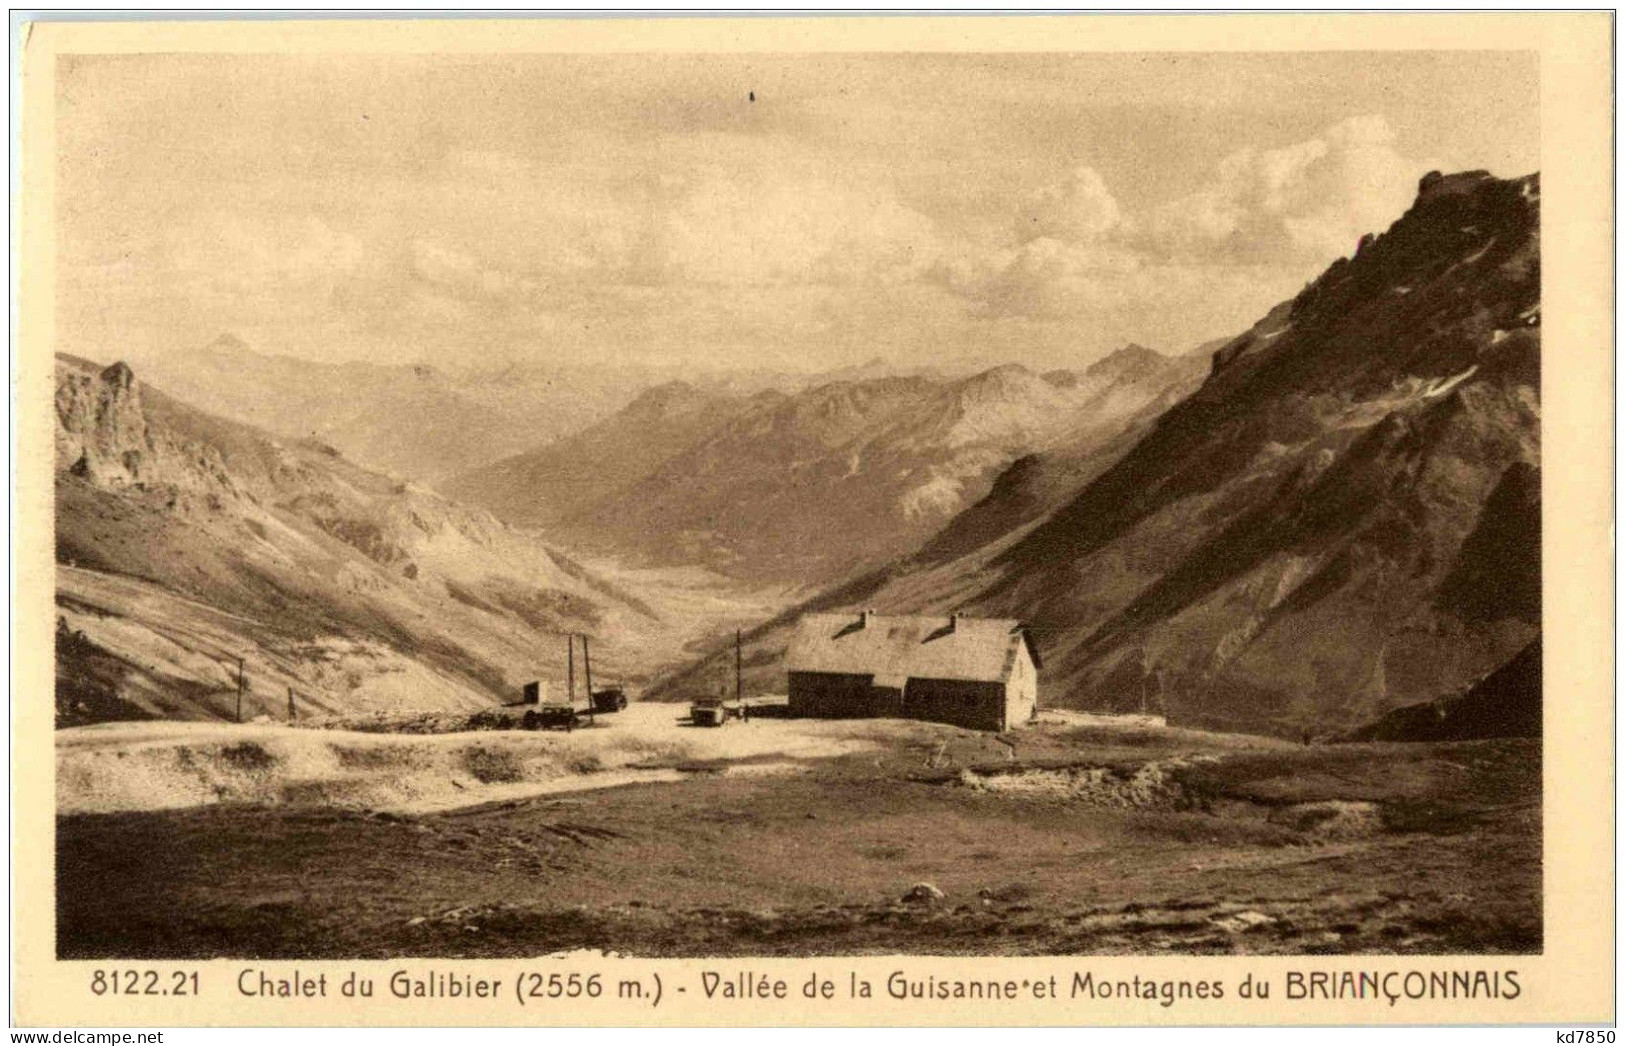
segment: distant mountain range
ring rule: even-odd
[[[676,380],[645,391],[620,411],[578,432],[443,481],[440,486],[448,495],[479,505],[512,522],[549,528],[593,511],[600,503],[625,491],[753,405],[753,397],[699,387]]]
[[[686,369],[676,364],[606,364],[584,361],[527,362],[478,360],[447,366],[322,361],[263,353],[229,332],[199,348],[180,347],[131,361],[149,381],[176,396],[285,439],[316,439],[339,449],[347,458],[371,469],[431,484],[568,437],[621,410],[651,387],[671,382]],[[826,382],[936,371],[902,369],[877,356],[864,364],[815,374],[769,370],[726,370],[689,374],[687,381],[720,397],[745,397],[766,389],[791,392]]]
[[[960,380],[925,374],[831,382],[792,392],[670,382],[646,390],[614,416],[447,487],[580,544],[683,570],[670,575],[607,576],[539,537],[418,483],[361,467],[323,439],[286,437],[200,409],[140,379],[130,367],[59,355],[56,399],[59,712],[66,722],[151,715],[184,718],[235,715],[237,659],[250,679],[249,715],[283,715],[290,688],[305,715],[476,708],[509,699],[528,678],[563,679],[561,632],[592,633],[599,678],[635,683],[690,656],[690,645],[784,601],[772,592],[797,584],[811,589],[853,559],[838,541],[786,570],[738,571],[756,590],[691,569],[696,565],[759,566],[724,540],[690,556],[701,535],[630,522],[695,503],[751,506],[750,487],[771,495],[778,466],[805,454],[826,478],[838,460],[843,484],[735,521],[728,536],[758,558],[778,555],[850,509],[840,498],[858,492],[879,508],[859,536],[885,551],[927,533],[951,510],[957,489],[940,479],[979,482],[1024,447],[1120,429],[1128,417],[1151,418],[1195,371],[1133,347],[1079,374],[1006,367]],[[436,439],[448,386],[432,371],[316,365],[259,355],[227,337],[203,353],[215,361],[190,376],[191,388],[227,388],[226,407],[271,402],[328,418],[338,370],[366,404],[396,403],[401,448]],[[823,501],[825,521],[784,518]],[[752,456],[743,469],[724,466],[744,449]],[[686,482],[696,460],[709,482]],[[378,432],[377,416],[356,432]],[[890,535],[900,518],[913,527]]]
[[[447,481],[444,490],[512,521],[543,526],[552,540],[656,564],[698,563],[747,581],[819,586],[881,563],[919,545],[962,509],[985,496],[994,477],[1019,457],[1041,449],[1086,456],[1175,401],[1197,383],[1206,363],[1128,346],[1081,372],[1059,370],[1040,375],[1016,364],[959,378],[921,375],[834,381],[796,392],[769,390],[746,396],[673,384],[650,390],[617,414],[575,435]]]
[[[220,415],[251,424],[284,439],[316,439],[339,449],[348,458],[373,469],[424,482],[481,465],[578,429],[619,408],[635,392],[637,379],[583,369],[532,367],[467,368],[455,371],[423,365],[391,365],[355,362],[332,363],[259,353],[229,333],[196,350],[179,349],[135,361],[146,379],[187,402],[205,404]]]
[[[1214,349],[1206,381],[1159,416],[1095,447],[1064,440],[1010,463],[982,496],[911,554],[800,606],[753,633],[746,653],[752,685],[780,686],[789,624],[805,610],[875,608],[885,612],[963,612],[1027,620],[1045,659],[1040,702],[1077,708],[1164,711],[1173,722],[1293,734],[1351,729],[1404,705],[1459,693],[1524,650],[1540,632],[1540,256],[1538,175],[1509,181],[1471,172],[1424,178],[1411,210],[1243,333]],[[988,398],[1035,403],[999,416],[1029,419],[1047,416],[1031,375],[984,376]],[[721,655],[664,680],[657,692],[676,698],[727,669]],[[949,410],[933,433],[967,431]],[[858,413],[841,393],[833,418]],[[846,544],[845,528],[824,530],[825,540]],[[801,473],[786,467],[791,492]]]

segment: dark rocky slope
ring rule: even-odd
[[[1542,644],[1538,637],[1514,657],[1463,693],[1395,709],[1371,724],[1349,733],[1344,739],[1352,741],[1401,741],[1416,742],[1459,741],[1509,737],[1539,738],[1542,734],[1543,692]]]

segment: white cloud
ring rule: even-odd
[[[1278,149],[1239,149],[1211,164],[1195,192],[1152,210],[1125,205],[1137,186],[1111,185],[1082,157],[1047,185],[964,195],[892,179],[888,163],[854,171],[753,140],[693,158],[619,167],[555,146],[526,155],[472,150],[450,154],[422,185],[379,186],[377,206],[266,209],[251,217],[221,209],[197,213],[145,242],[135,235],[97,259],[96,285],[122,272],[166,271],[185,281],[189,309],[253,330],[248,303],[265,297],[339,311],[361,337],[387,347],[436,337],[531,349],[536,344],[637,345],[644,352],[690,353],[697,344],[744,358],[811,351],[869,355],[888,346],[925,353],[952,346],[1065,359],[1084,348],[1132,339],[1174,349],[1241,328],[1370,231],[1380,231],[1404,210],[1426,165],[1404,159],[1384,118],[1363,116]],[[285,330],[268,343],[308,336]]]
[[[1025,202],[1016,218],[1016,239],[1023,241],[1045,238],[1076,242],[1091,242],[1101,239],[1118,226],[1122,218],[1121,209],[1097,171],[1087,166],[1078,166],[1061,181],[1036,190]]]
[[[860,190],[823,181],[714,178],[692,187],[674,210],[663,228],[663,241],[672,276],[709,284],[755,285],[802,281],[838,283],[856,279],[902,280],[921,275],[936,259],[938,238],[933,222],[882,192]]]
[[[1047,236],[1025,242],[1016,247],[963,253],[939,266],[936,273],[950,290],[976,302],[990,314],[1049,316],[1065,314],[1098,295],[1110,292],[1109,287],[1140,268],[1142,261],[1136,253],[1108,243],[1073,243]]]
[[[472,298],[503,298],[518,290],[534,289],[534,282],[514,273],[487,266],[470,254],[434,241],[420,238],[412,241],[409,251],[411,270],[418,278],[444,290]]]
[[[212,211],[166,232],[166,261],[173,269],[208,279],[213,285],[226,288],[263,288],[268,284],[295,289],[326,285],[357,272],[366,261],[366,252],[359,238],[311,215],[276,219]]]
[[[490,210],[510,213],[506,253],[484,259],[485,270],[529,273],[540,279],[585,279],[642,284],[690,281],[704,286],[753,286],[803,281],[839,283],[856,279],[905,280],[922,274],[936,258],[938,234],[932,220],[900,203],[882,183],[858,183],[822,172],[787,170],[759,163],[730,168],[718,160],[689,167],[629,171],[612,183],[565,160],[532,160],[497,152],[465,151],[452,157],[461,193],[491,193]],[[431,258],[423,275],[454,276]],[[516,187],[523,203],[513,207]]]
[[[1395,135],[1383,116],[1346,119],[1308,140],[1271,150],[1242,149],[1219,160],[1208,183],[1194,193],[1138,216],[1124,212],[1096,170],[1080,165],[1060,181],[1031,193],[1015,211],[1012,243],[963,247],[935,268],[935,276],[954,293],[974,303],[984,315],[1048,318],[1182,307],[1172,292],[1209,297],[1221,288],[1232,294],[1239,289],[1233,276],[1241,270],[1273,287],[1303,280],[1340,255],[1352,253],[1361,234],[1383,231],[1412,201],[1418,175],[1430,165],[1404,158],[1395,148]]]
[[[609,279],[634,271],[645,262],[649,227],[647,192],[631,171],[607,179],[602,170],[560,148],[541,155],[523,156],[497,151],[461,150],[448,157],[449,177],[436,188],[444,197],[444,212],[435,217],[442,224],[447,213],[464,220],[460,242],[479,253],[484,268],[500,272],[524,272],[564,279]]]
[[[997,315],[1053,316],[1066,314],[1101,292],[1107,282],[1136,270],[1142,262],[1138,255],[1118,242],[1128,226],[1123,212],[1098,172],[1087,166],[1077,166],[1062,179],[1030,193],[1017,210],[1012,226],[1015,243],[988,247],[963,247],[934,267],[933,274],[953,292],[977,303],[986,313]]]

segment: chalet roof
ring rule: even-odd
[[[1036,665],[1040,659],[1021,623],[1013,619],[930,616],[902,616],[850,613],[806,615],[800,621],[788,648],[787,667],[792,672],[831,673],[875,676],[880,685],[899,686],[907,678],[992,682],[1004,682],[1013,670],[1019,650],[1025,644]]]

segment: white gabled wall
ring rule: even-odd
[[[1026,642],[1021,642],[1018,648],[1013,667],[1005,686],[1005,729],[1022,726],[1032,719],[1036,711],[1037,672]]]

